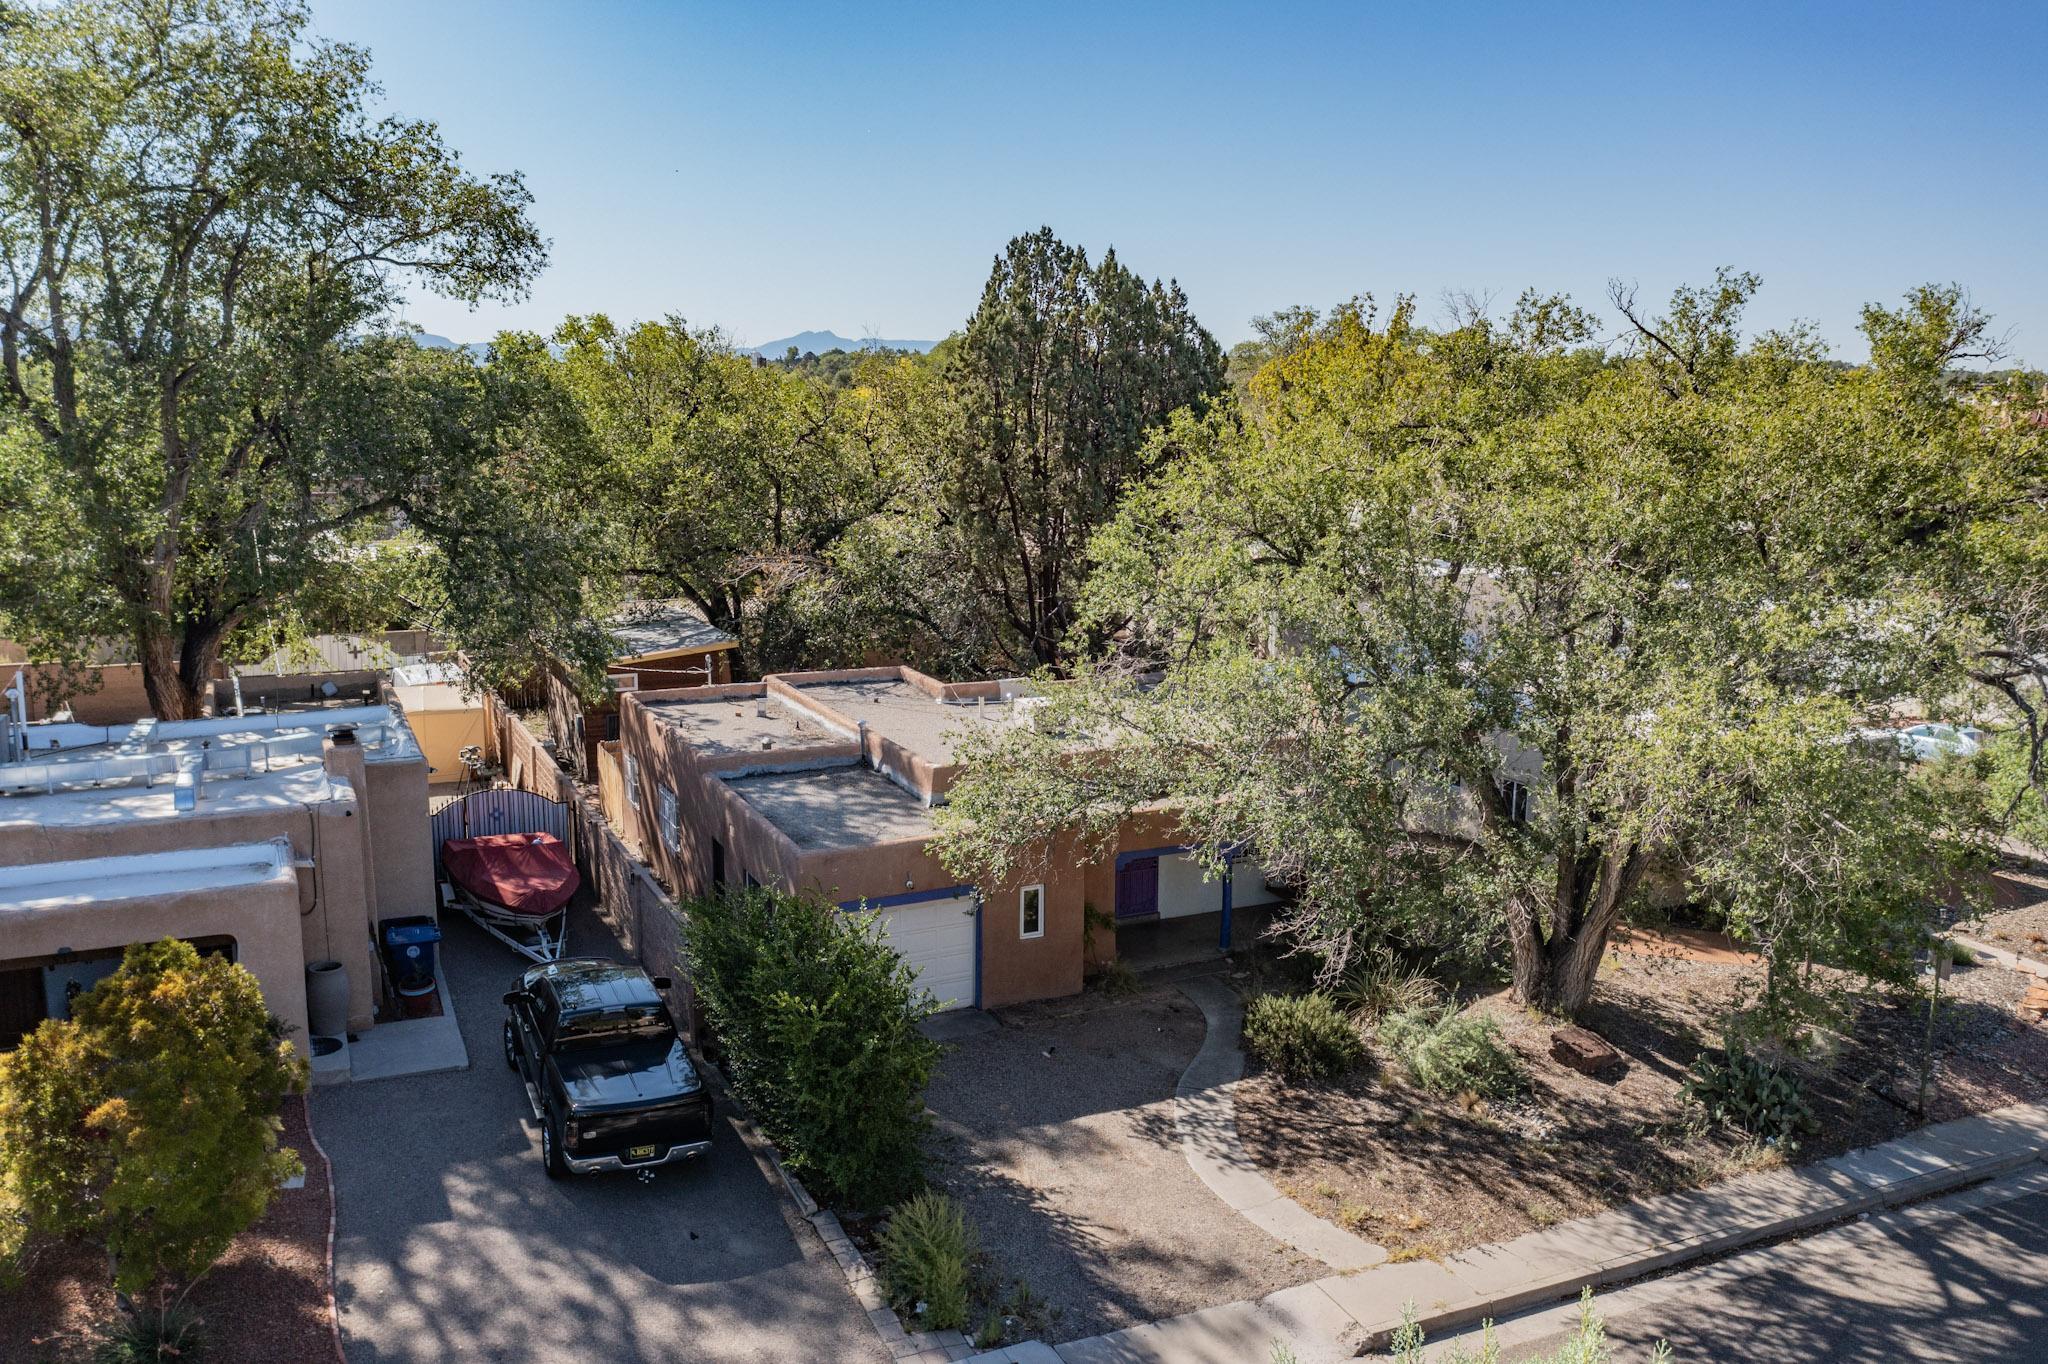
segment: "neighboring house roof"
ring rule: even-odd
[[[626,662],[678,652],[707,652],[736,648],[737,639],[710,624],[694,606],[682,601],[644,601],[630,604],[607,622],[607,630],[618,643],[613,662]]]

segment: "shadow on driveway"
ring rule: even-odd
[[[443,965],[472,1062],[469,1070],[320,1089],[312,1100],[315,1127],[333,1163],[337,1192],[337,1296],[351,1364],[444,1361],[697,1361],[888,1360],[844,1280],[732,1129],[726,1107],[707,1157],[662,1171],[650,1186],[616,1174],[551,1181],[540,1166],[538,1130],[502,1057],[500,997],[526,963],[452,912],[444,920]],[[603,921],[581,907],[571,915],[570,951],[578,955],[625,956]]]

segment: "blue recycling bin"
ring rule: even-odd
[[[381,935],[387,969],[393,986],[403,1001],[420,999],[435,994],[436,945],[441,939],[441,931],[432,917],[422,915],[392,918],[381,921]]]

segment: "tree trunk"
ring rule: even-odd
[[[161,720],[200,719],[204,713],[213,672],[220,653],[220,633],[217,629],[189,630],[181,634],[160,626],[144,626],[137,641],[145,692],[154,716]]]
[[[1574,1017],[1590,1002],[1609,935],[1619,919],[1620,909],[1640,882],[1642,857],[1639,848],[1616,843],[1597,849],[1596,875],[1580,875],[1575,849],[1561,849],[1557,896],[1548,907],[1548,928],[1540,922],[1534,905],[1521,899],[1510,906],[1508,918],[1513,961],[1513,996],[1517,1001],[1547,1013]]]

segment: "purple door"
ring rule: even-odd
[[[1155,916],[1158,912],[1158,859],[1155,855],[1132,860],[1117,869],[1115,918],[1119,920]]]

